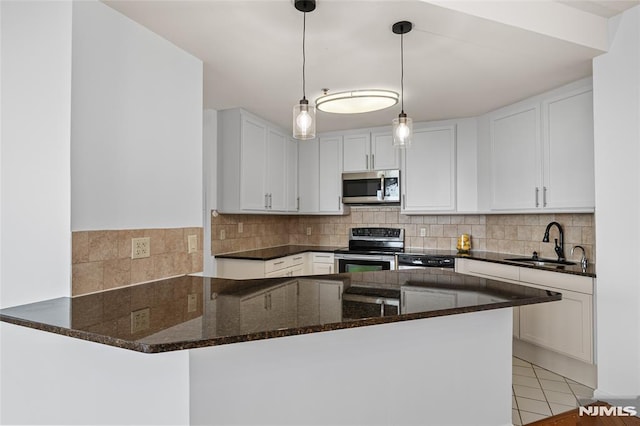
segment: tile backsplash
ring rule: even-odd
[[[521,255],[529,255],[536,250],[541,257],[555,257],[553,238],[557,238],[557,230],[553,229],[550,236],[551,243],[541,243],[547,223],[554,221],[560,222],[564,230],[565,255],[569,258],[571,249],[574,245],[582,245],[585,249],[590,262],[594,263],[595,234],[593,214],[529,214],[487,215],[401,215],[399,209],[391,207],[352,207],[349,215],[335,216],[218,215],[212,218],[212,254],[217,254],[290,244],[305,245],[347,246],[348,242],[348,228],[368,226],[377,227],[401,227],[405,229],[405,244],[408,249],[456,249],[456,238],[462,233],[471,234],[472,250]],[[573,259],[580,259],[577,252]]]
[[[163,229],[113,230],[97,231],[77,231],[72,233],[72,296],[105,290],[172,276],[203,271],[203,228],[171,228]],[[131,259],[132,245],[131,238],[150,237],[150,256],[145,258]],[[188,253],[188,239],[189,235],[197,235],[198,244],[196,252]]]

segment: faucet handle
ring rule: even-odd
[[[588,265],[588,260],[586,256],[586,252],[584,248],[580,245],[577,245],[573,247],[571,251],[571,255],[573,255],[575,249],[579,248],[582,252],[581,261],[581,265],[583,270],[587,270],[586,269]]]

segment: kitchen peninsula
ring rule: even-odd
[[[43,376],[52,384],[50,398],[69,401],[68,408],[35,407],[27,422],[41,423],[45,412],[49,423],[91,423],[92,410],[109,411],[103,421],[116,424],[425,424],[510,424],[512,307],[561,300],[558,293],[436,269],[409,271],[387,271],[238,281],[194,276],[183,276],[72,298],[62,298],[0,310],[4,344],[13,345],[12,356],[32,356],[46,348],[46,357],[40,356],[29,371],[10,372],[24,382],[24,394],[14,398],[32,398],[36,404],[48,404]],[[363,296],[381,294],[398,300],[396,311],[382,315],[365,302],[347,307],[346,294]],[[83,379],[65,383],[68,369],[81,370]],[[31,329],[27,339],[18,330]],[[86,384],[91,383],[91,395],[87,397]],[[107,404],[120,410],[105,410]]]

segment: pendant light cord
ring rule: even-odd
[[[302,72],[303,94],[303,99],[306,99],[306,94],[305,90],[306,84],[305,73],[306,57],[305,50],[306,28],[306,12],[304,12],[303,15],[303,28],[302,49],[303,57],[302,68]]]
[[[403,92],[404,72],[404,65],[403,50],[404,52],[403,45],[403,40],[404,34],[401,34],[401,111],[403,115],[404,113],[404,97]]]

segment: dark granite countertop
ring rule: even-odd
[[[216,258],[223,259],[231,259],[258,260],[265,261],[287,256],[308,252],[327,252],[331,253],[341,248],[336,246],[320,246],[298,245],[285,245],[283,246],[279,246],[267,248],[236,252],[220,254],[215,255]]]
[[[529,268],[592,277],[596,277],[595,269],[595,265],[589,265],[587,269],[583,270],[578,261],[573,265],[549,265],[541,266],[519,262],[507,261],[506,258],[527,257],[522,255],[477,251],[472,251],[468,254],[459,254],[454,250],[422,249],[407,248],[404,253],[420,253],[436,255],[448,255],[460,258],[466,258]],[[215,258],[226,259],[236,259],[265,261],[296,254],[307,252],[334,252],[345,247],[321,246],[289,245],[275,247],[230,253],[216,255]]]
[[[147,353],[164,352],[357,327],[555,301],[561,299],[560,293],[460,274],[447,270],[432,268],[406,271],[385,271],[298,277],[245,280],[235,280],[190,276],[183,276],[71,298],[60,298],[0,310],[1,321],[90,341]],[[382,317],[378,316],[379,309],[365,304],[355,306],[344,300],[347,293],[363,295],[372,289],[385,289],[384,294],[399,294],[400,311]]]

